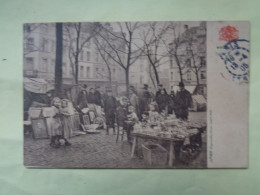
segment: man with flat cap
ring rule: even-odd
[[[188,108],[191,107],[192,107],[192,97],[190,93],[190,92],[185,89],[184,84],[185,83],[181,82],[179,84],[179,90],[176,95],[176,106],[175,113],[176,117],[181,119],[184,120],[188,120],[188,113],[189,115]]]

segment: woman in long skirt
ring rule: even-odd
[[[72,124],[70,118],[71,114],[68,106],[69,100],[65,99],[62,99],[61,102],[61,106],[60,110],[62,126],[63,126],[63,130],[61,139],[64,139],[65,141],[65,145],[71,145],[68,141],[72,135]]]

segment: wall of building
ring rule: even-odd
[[[181,64],[182,73],[183,81],[186,86],[194,86],[198,85],[197,78],[195,72],[195,68],[193,64],[193,58],[194,56],[195,63],[199,70],[198,72],[199,82],[203,89],[203,95],[206,95],[206,86],[207,80],[206,75],[207,77],[206,70],[207,70],[206,65],[206,27],[203,22],[201,25],[196,27],[189,28],[186,25],[186,29],[180,37],[181,43],[178,49],[178,54]],[[171,90],[180,83],[180,72],[176,62],[173,57],[170,64],[169,79],[169,86]],[[192,42],[190,42],[190,37],[194,38]]]
[[[51,83],[55,82],[54,81],[56,48],[56,32],[55,23],[50,23],[46,24],[26,24],[24,30],[24,77],[33,77],[42,78],[46,80]],[[105,63],[98,52],[93,41],[89,41],[84,47],[82,51],[79,56],[79,83],[88,83],[88,82],[101,84],[109,81],[108,76],[108,69]],[[63,84],[73,84],[74,82],[72,65],[69,56],[69,44],[67,35],[63,27],[64,34],[63,35],[64,39],[63,44]],[[112,64],[111,68],[112,72],[112,80],[114,83],[121,84],[125,83],[125,76],[121,67],[116,64]],[[87,36],[87,31],[82,31],[82,36]]]

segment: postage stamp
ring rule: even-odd
[[[225,73],[222,73],[222,76],[227,79],[232,79],[233,81],[237,81],[240,83],[248,83],[249,79],[249,41],[244,39],[239,39],[238,32],[238,31],[235,27],[229,26],[227,26],[222,28],[219,32],[219,36],[220,34],[219,40],[228,41],[227,43],[226,43],[222,46],[217,47],[217,48],[219,52],[217,52],[218,55],[224,63],[226,71]]]

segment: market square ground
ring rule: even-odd
[[[72,137],[71,140],[72,145],[68,147],[63,146],[57,149],[50,147],[48,139],[40,139],[36,140],[31,137],[31,135],[25,135],[24,140],[24,165],[31,167],[56,168],[154,168],[146,165],[142,157],[136,157],[131,160],[131,149],[129,145],[126,141],[126,135],[124,141],[116,143],[116,137],[113,133],[111,128],[111,132],[108,136],[104,130],[99,134],[89,134]],[[207,137],[205,131],[202,135],[203,145],[200,154],[192,161],[188,164],[178,163],[168,168],[206,168],[206,143]],[[194,121],[204,119],[206,120],[206,112],[190,112],[190,121]],[[155,168],[161,168],[160,166]]]

